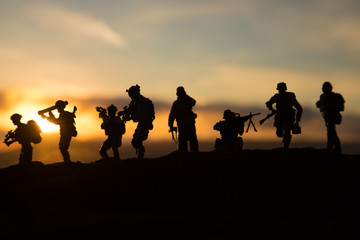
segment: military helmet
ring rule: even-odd
[[[224,111],[223,115],[223,119],[230,119],[235,117],[235,113],[233,112],[229,109],[228,109]]]
[[[58,100],[55,104],[56,108],[59,109],[64,109],[68,103],[67,101]]]
[[[281,82],[277,84],[277,88],[275,89],[280,90],[287,90],[287,87],[285,82]]]
[[[331,92],[333,88],[330,82],[324,82],[322,88],[323,92]]]
[[[9,118],[13,121],[20,121],[20,120],[22,117],[20,114],[16,113],[14,114]]]
[[[117,111],[117,107],[115,105],[111,104],[107,109],[108,112],[111,113],[116,113]]]
[[[125,91],[128,92],[128,93],[133,95],[134,94],[139,94],[140,92],[140,86],[136,84],[135,86],[131,86],[128,90]]]

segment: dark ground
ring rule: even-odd
[[[164,157],[153,159],[130,159],[118,161],[98,161],[93,163],[66,165],[62,163],[47,165],[37,162],[27,167],[16,166],[0,169],[0,239],[38,238],[57,239],[63,238],[70,239],[225,239],[359,239],[360,205],[360,155],[337,155],[309,148],[285,150],[246,150],[240,153],[201,152],[197,153],[173,153]]]

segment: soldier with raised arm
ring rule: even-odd
[[[77,135],[74,118],[76,118],[75,113],[77,109],[75,106],[73,112],[65,111],[65,108],[67,104],[67,101],[58,100],[53,107],[43,110],[38,112],[41,117],[47,120],[52,123],[60,126],[60,135],[59,148],[65,163],[71,163],[70,156],[69,151],[68,151],[72,137],[76,137]],[[59,116],[57,119],[51,111],[57,109]],[[44,115],[48,112],[49,116]]]
[[[292,138],[291,132],[293,129],[293,133],[296,134],[300,133],[299,129],[299,123],[301,119],[303,109],[297,100],[295,94],[291,92],[287,92],[287,88],[286,83],[280,81],[277,86],[278,93],[273,96],[266,104],[267,108],[272,111],[276,112],[275,116],[274,127],[276,127],[276,133],[277,137],[282,138],[284,149],[288,149]],[[276,109],[272,108],[274,103],[276,105]],[[297,132],[294,132],[296,128]]]

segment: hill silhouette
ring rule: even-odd
[[[175,152],[163,157],[151,159],[101,160],[91,163],[76,163],[69,165],[58,163],[45,165],[37,161],[26,167],[16,165],[0,170],[1,207],[0,226],[2,238],[41,237],[52,239],[61,238],[144,239],[338,239],[347,234],[357,240],[356,233],[360,211],[359,203],[360,165],[360,155],[337,155],[310,148],[303,149],[245,150],[238,153],[205,152],[193,153],[185,153]]]

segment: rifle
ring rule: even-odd
[[[130,114],[131,115],[129,108],[127,107],[129,106],[125,106],[124,108],[123,106],[123,110],[118,112],[118,116],[123,118],[121,119],[125,122],[131,120]]]
[[[5,136],[4,142],[8,147],[13,143],[16,141],[15,138],[15,134],[13,130],[10,130]],[[12,139],[11,140],[11,141],[8,140]]]
[[[97,106],[96,109],[97,112],[99,112],[99,118],[102,118],[103,120],[104,122],[108,116],[107,115],[107,110],[104,108],[100,106]]]
[[[177,127],[170,127],[169,133],[170,131],[172,135],[172,139],[177,145]],[[174,133],[175,131],[175,135]]]
[[[276,110],[272,110],[272,112],[267,115],[263,120],[262,118],[259,122],[261,126],[266,120],[267,120],[277,113],[277,111]]]

